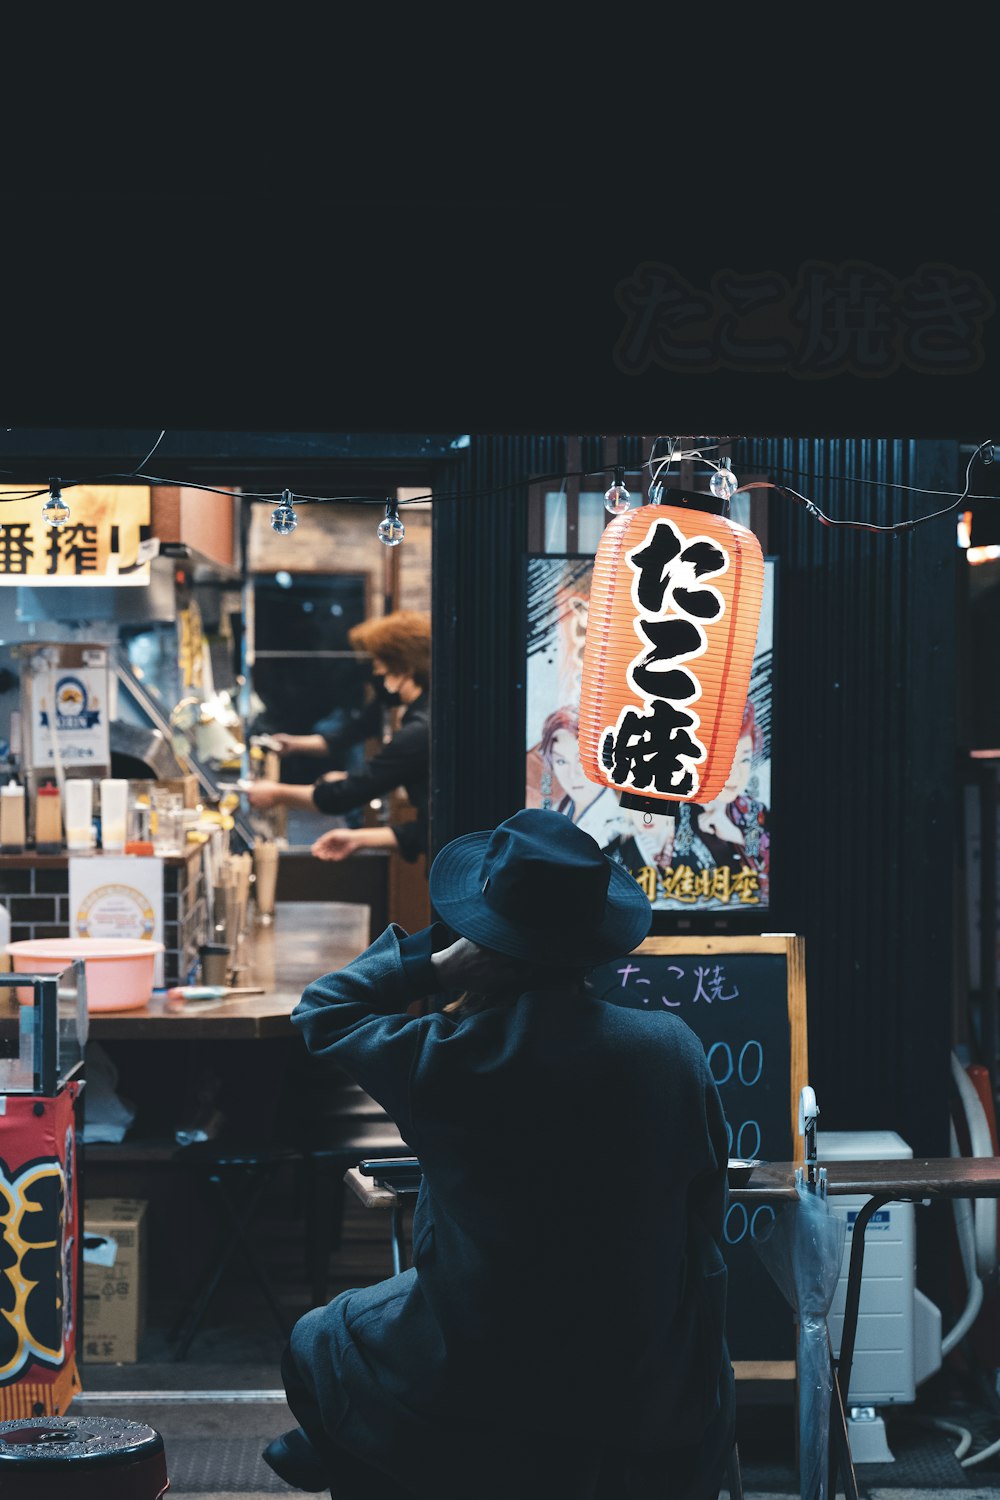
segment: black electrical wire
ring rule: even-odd
[[[908,521],[884,525],[828,516],[815,502],[780,480],[753,482],[737,487],[736,494],[755,488],[772,488],[804,506],[809,514],[825,526],[896,535],[913,530],[916,526],[952,513],[968,500],[989,500],[997,497],[970,493],[972,466],[978,457],[986,465],[994,460],[993,442],[983,442],[974,449],[966,466],[964,489],[949,506]],[[166,434],[165,428],[135,471],[99,475],[92,478],[59,481],[60,490],[116,479],[140,479],[150,484],[179,485],[209,493],[277,503],[308,504],[340,504],[385,505],[384,496],[341,495],[323,496],[282,491],[256,492],[154,476],[144,472],[146,464]],[[504,484],[449,494],[428,493],[393,502],[398,505],[488,498],[535,485],[559,481],[563,487],[569,478],[590,478],[612,474],[623,466],[611,464],[597,469],[528,475]],[[625,474],[635,477],[656,467],[657,477],[675,461],[701,461],[716,465],[705,457],[705,452],[718,450],[720,442],[676,451],[677,439],[658,436],[654,439],[649,456],[638,469],[624,469]],[[828,483],[849,483],[904,490],[914,494],[950,494],[954,492],[933,490],[889,482],[860,479],[843,480],[835,475],[816,476]],[[18,503],[49,493],[49,486],[0,495],[0,502]],[[667,440],[671,444],[666,459],[655,459],[656,445]],[[796,475],[808,472],[792,469]]]
[[[773,487],[802,503],[810,514],[826,526],[868,531],[874,533],[899,534],[911,531],[917,526],[952,513],[968,499],[972,465],[984,450],[989,450],[990,457],[984,462],[992,462],[993,452],[993,443],[983,443],[978,446],[970,456],[966,469],[964,489],[952,505],[908,521],[885,525],[833,518],[826,515],[815,503],[786,485],[775,483]]]

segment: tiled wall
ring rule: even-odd
[[[207,928],[207,902],[201,857],[195,850],[189,858],[164,861],[164,980],[167,985],[187,982],[196,977],[199,945],[205,940]],[[70,936],[68,863],[45,866],[34,864],[15,865],[0,861],[0,899],[11,915],[10,941]]]
[[[10,941],[68,936],[69,932],[68,868],[0,868],[0,898],[9,910],[11,922]]]

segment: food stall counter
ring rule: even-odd
[[[278,902],[272,924],[255,923],[251,929],[247,965],[234,988],[261,988],[263,993],[209,1001],[189,1001],[180,1009],[167,1009],[166,993],[157,993],[141,1008],[91,1014],[88,1034],[94,1041],[131,1040],[253,1039],[294,1034],[289,1018],[305,987],[315,979],[352,961],[369,945],[369,909],[349,902],[308,902]]]

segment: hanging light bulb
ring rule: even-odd
[[[621,514],[631,509],[631,496],[624,484],[624,466],[615,466],[612,486],[605,493],[604,502],[606,510],[613,515]]]
[[[50,495],[42,508],[42,515],[47,524],[55,528],[63,527],[70,518],[70,511],[69,507],[62,497],[59,479],[49,479]]]
[[[380,522],[377,531],[378,538],[385,546],[398,546],[402,541],[405,534],[405,528],[399,517],[397,500],[387,499],[384,519]]]
[[[271,516],[271,528],[280,535],[288,535],[294,530],[297,524],[297,517],[292,502],[292,495],[290,490],[284,489],[281,500],[275,507]]]
[[[712,495],[720,499],[729,500],[739,487],[737,478],[731,471],[729,458],[724,458],[722,462],[722,466],[712,474],[709,486]]]

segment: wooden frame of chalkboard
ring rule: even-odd
[[[804,1161],[804,1140],[798,1133],[798,1112],[801,1090],[808,1082],[808,1061],[804,937],[788,934],[764,934],[753,936],[720,935],[704,936],[686,934],[648,937],[631,956],[647,954],[698,956],[704,957],[746,954],[777,954],[785,956],[787,967],[787,1016],[789,1032],[790,1072],[790,1130],[793,1149],[785,1160]],[[686,1013],[682,1018],[690,1022]]]
[[[790,934],[689,935],[651,936],[628,956],[593,971],[590,977],[599,998],[654,1014],[666,1010],[688,1024],[702,1042],[726,1112],[731,1157],[804,1161],[804,1140],[798,1133],[799,1099],[808,1071],[804,937]],[[794,1381],[796,1377],[791,1311],[753,1249],[752,1241],[765,1231],[775,1211],[768,1205],[757,1206],[750,1218],[742,1202],[729,1205],[724,1232],[730,1273],[731,1312],[726,1321],[734,1367],[738,1381]]]

